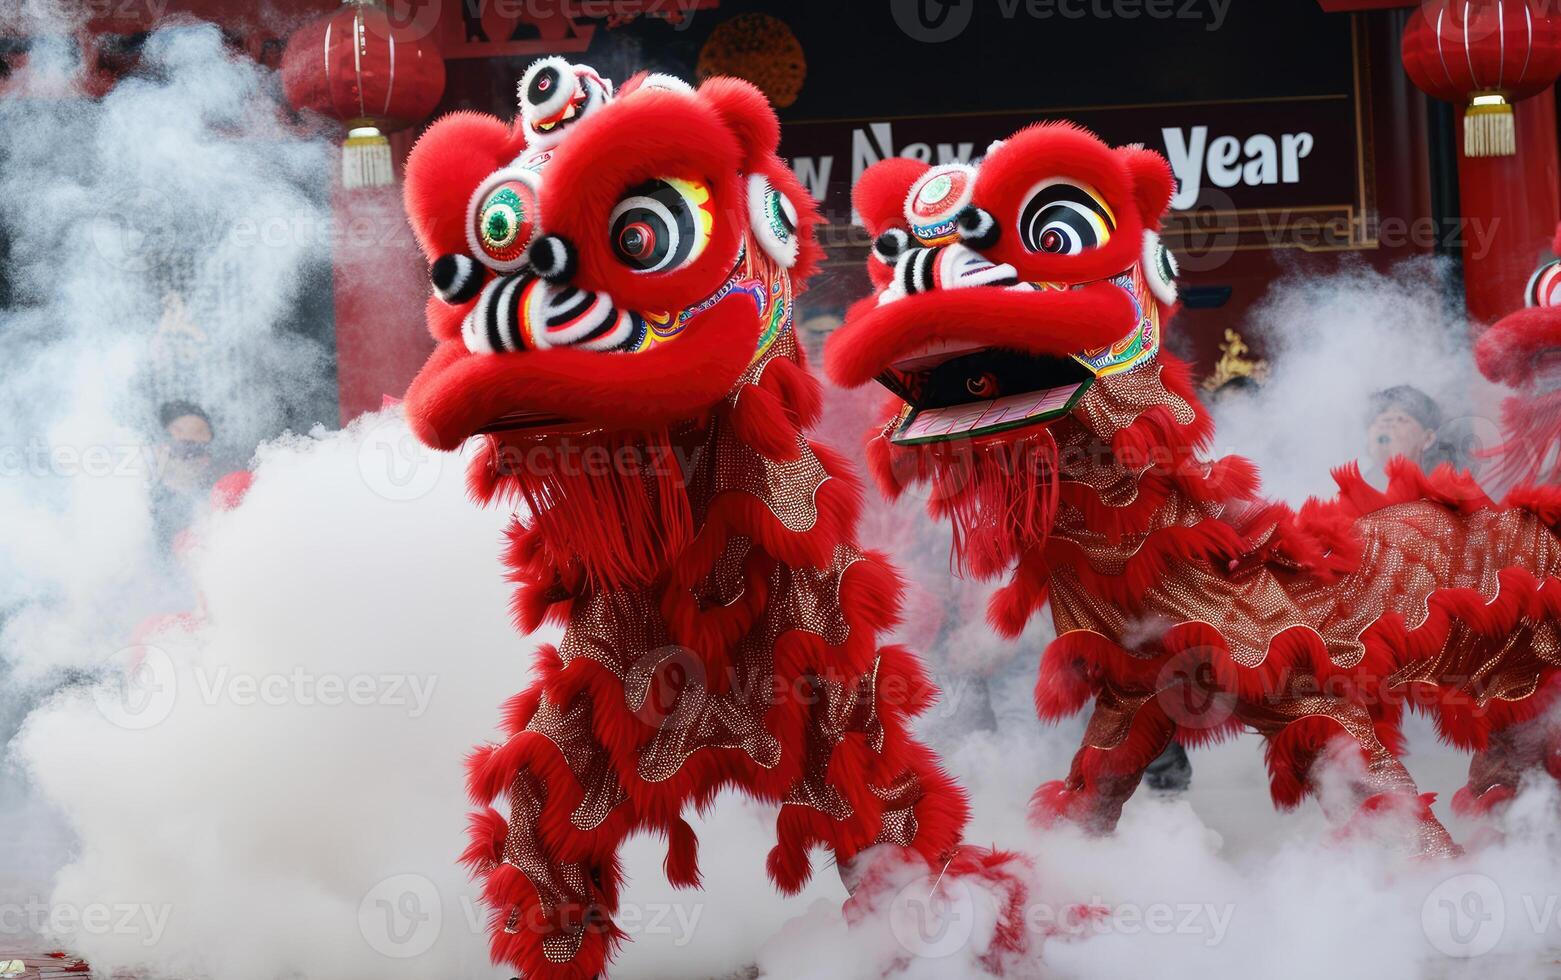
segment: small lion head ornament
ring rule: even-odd
[[[779,124],[760,91],[740,79],[712,78],[697,89],[668,75],[639,74],[618,88],[589,68],[550,57],[532,64],[519,83],[519,115],[512,124],[479,112],[457,112],[435,123],[419,140],[407,165],[406,200],[413,229],[428,260],[434,289],[426,314],[437,347],[406,393],[406,412],[415,433],[431,447],[450,451],[476,435],[487,437],[470,475],[474,491],[485,500],[509,492],[527,497],[561,553],[572,551],[598,581],[644,580],[675,541],[648,546],[636,529],[687,527],[677,517],[678,475],[665,467],[651,486],[644,472],[587,473],[590,458],[673,458],[680,431],[714,413],[770,357],[791,355],[795,291],[817,259],[812,201],[777,154]]]

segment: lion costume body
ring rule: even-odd
[[[901,585],[886,560],[855,545],[860,488],[843,459],[805,437],[821,401],[791,329],[795,293],[817,259],[812,202],[776,154],[779,124],[757,89],[733,79],[709,79],[697,90],[668,76],[638,76],[617,91],[590,69],[550,57],[531,66],[520,84],[521,116],[514,125],[467,111],[439,120],[419,141],[408,163],[406,205],[435,281],[427,319],[438,346],[406,394],[407,415],[421,440],[447,451],[480,437],[468,480],[480,503],[521,502],[505,558],[516,586],[513,614],[522,633],[549,621],[565,626],[561,642],[538,650],[531,684],[504,707],[503,742],[478,749],[468,764],[475,813],[466,861],[483,880],[495,958],[534,978],[597,977],[624,935],[612,922],[622,878],[615,855],[626,834],[651,831],[667,838],[666,875],[679,887],[699,884],[695,835],[682,816],[729,786],[781,808],[767,870],[780,889],[796,891],[810,878],[810,847],[827,846],[844,869],[876,844],[947,873],[1003,878],[1008,856],[957,848],[968,815],[965,797],[906,725],[936,694],[912,653],[876,640],[896,618]]]
[[[1035,697],[1040,716],[1055,719],[1095,705],[1069,776],[1036,792],[1035,815],[1109,830],[1147,766],[1172,739],[1194,745],[1250,728],[1265,736],[1273,799],[1288,807],[1315,788],[1313,764],[1324,752],[1347,763],[1351,793],[1335,815],[1346,821],[1362,810],[1402,811],[1420,853],[1456,850],[1398,758],[1404,704],[1430,712],[1446,740],[1473,750],[1542,709],[1561,661],[1561,491],[1521,486],[1498,507],[1466,476],[1445,468],[1429,475],[1396,460],[1387,492],[1374,491],[1352,467],[1338,471],[1339,497],[1294,510],[1263,498],[1256,468],[1240,457],[1206,458],[1213,431],[1183,363],[1161,350],[1162,328],[1176,308],[1175,265],[1157,236],[1174,185],[1165,159],[1140,147],[1113,149],[1071,124],[1042,124],[993,145],[979,166],[888,160],[867,170],[855,190],[855,204],[876,239],[870,269],[878,292],[853,307],[825,351],[831,377],[851,387],[878,379],[894,392],[889,421],[871,437],[868,461],[886,494],[924,483],[931,512],[953,526],[955,559],[970,575],[1010,577],[988,610],[994,627],[1013,636],[1049,598],[1058,636],[1042,656]]]

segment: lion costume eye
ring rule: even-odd
[[[673,178],[650,180],[631,189],[609,215],[610,246],[616,258],[635,272],[649,273],[675,270],[695,261],[709,242],[714,222],[709,189],[703,183]]]
[[[1116,227],[1114,213],[1093,188],[1058,178],[1052,178],[1041,183],[1032,191],[1020,211],[1018,228],[1021,241],[1030,252],[1072,256],[1107,243]]]
[[[467,236],[472,253],[498,272],[512,272],[524,264],[526,250],[537,231],[538,202],[536,174],[528,171],[516,169],[497,172],[484,181],[473,195],[468,209]]]
[[[1542,307],[1561,306],[1561,259],[1543,265],[1530,277],[1525,294],[1525,305],[1529,307]]]

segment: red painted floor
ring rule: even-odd
[[[33,951],[11,950],[0,947],[0,980],[68,980],[92,980],[93,975],[85,963],[68,954]],[[14,966],[14,961],[20,961],[25,968],[20,973],[6,968]],[[109,980],[101,975],[99,980]]]

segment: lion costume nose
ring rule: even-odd
[[[884,303],[912,294],[982,285],[991,286],[1012,286],[1018,283],[1017,271],[1010,265],[993,263],[977,251],[963,244],[923,247],[909,247],[894,257],[894,274],[890,284],[880,293],[879,302]]]
[[[474,353],[491,353],[546,350],[551,348],[574,347],[592,350],[610,350],[622,348],[633,340],[640,321],[632,312],[617,307],[610,295],[541,279],[529,269],[492,280],[483,290],[478,302],[463,321],[462,334],[466,348]]]

